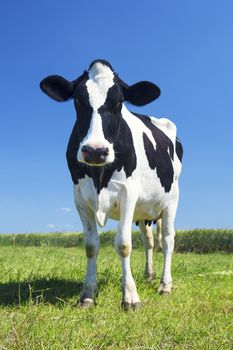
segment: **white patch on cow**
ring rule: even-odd
[[[127,187],[127,179],[123,168],[120,172],[116,171],[113,176],[111,182],[109,183],[107,188],[103,188],[100,193],[98,197],[98,202],[97,206],[98,206],[96,213],[96,218],[98,223],[102,228],[106,223],[109,217],[113,218],[118,220],[120,216],[120,204],[121,194],[124,188]]]
[[[162,131],[170,138],[173,143],[174,144],[175,144],[176,136],[176,126],[173,122],[166,118],[159,118],[151,117],[151,122]]]
[[[93,109],[92,117],[89,130],[86,136],[81,143],[79,148],[78,155],[78,160],[81,162],[85,162],[81,151],[83,145],[88,145],[94,148],[109,148],[109,154],[106,159],[105,164],[112,163],[115,157],[114,154],[113,145],[106,140],[104,136],[102,124],[102,120],[101,116],[98,112],[98,109],[105,103],[107,96],[108,91],[114,84],[114,74],[111,69],[107,66],[97,62],[91,68],[88,73],[89,74],[89,78],[86,84],[89,96],[89,102]]]
[[[108,91],[114,84],[114,74],[110,68],[109,67],[98,62],[92,66],[88,73],[89,75],[89,79],[86,83],[87,88],[89,95],[89,101],[94,111],[96,111],[105,103],[107,96]]]

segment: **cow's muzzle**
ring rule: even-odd
[[[86,163],[92,165],[104,165],[109,154],[109,149],[106,147],[96,148],[92,146],[87,145],[83,145],[81,151],[82,151],[82,155],[85,162]]]

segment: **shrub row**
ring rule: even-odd
[[[176,232],[175,247],[175,251],[180,252],[212,253],[213,252],[226,252],[228,253],[233,252],[233,230],[215,229],[194,229],[192,230],[181,230]],[[0,234],[0,246],[47,246],[70,247],[75,247],[83,244],[83,237],[82,233],[45,233],[17,234]],[[100,236],[101,240],[101,244],[109,244],[113,245],[115,232],[113,231],[102,232]],[[142,245],[141,234],[136,230],[133,234],[133,247],[137,248]],[[160,248],[157,239],[155,239],[155,246],[158,251]]]
[[[233,230],[215,229],[195,229],[193,230],[183,230],[177,232],[176,239],[175,248],[177,252],[190,252],[203,253],[222,252],[233,253]]]

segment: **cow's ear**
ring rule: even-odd
[[[147,104],[151,102],[159,97],[161,92],[159,88],[154,84],[150,82],[146,81],[142,81],[133,85],[124,87],[124,94],[125,100],[137,106],[142,106]]]
[[[73,96],[74,88],[74,83],[67,80],[60,76],[56,75],[52,75],[47,77],[40,82],[40,87],[43,92],[53,99],[57,101],[61,102],[65,101],[69,99]]]

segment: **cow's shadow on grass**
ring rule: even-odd
[[[72,302],[74,303],[78,301],[83,287],[83,282],[79,281],[75,281],[62,279],[35,279],[37,280],[14,282],[9,282],[4,284],[0,284],[0,305],[8,306],[15,305],[20,305],[31,302],[35,303],[64,304],[68,302],[72,298]],[[107,282],[103,280],[98,282],[98,286],[104,285]]]

